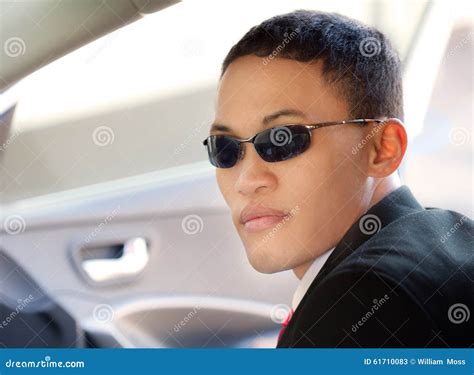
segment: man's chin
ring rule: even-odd
[[[276,257],[257,250],[257,252],[249,253],[251,252],[247,251],[247,255],[250,265],[257,271],[261,273],[267,274],[271,274],[287,270],[289,269],[290,265],[288,262],[284,262]]]

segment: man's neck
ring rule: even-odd
[[[379,202],[386,196],[401,186],[401,181],[396,171],[392,175],[380,180],[373,182],[373,186],[370,200],[368,204],[365,208],[365,212],[366,211]],[[314,261],[316,257],[292,269],[297,278],[301,280],[308,269]],[[318,255],[319,256],[325,252]]]
[[[373,191],[371,199],[366,211],[375,205],[392,192],[401,186],[401,181],[396,171],[392,175],[385,178],[376,182],[375,182]]]

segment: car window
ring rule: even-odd
[[[4,151],[0,166],[1,202],[5,203],[133,176],[161,171],[187,164],[206,160],[207,156],[201,142],[207,134],[212,117],[215,95],[221,62],[231,46],[252,26],[271,16],[301,8],[335,11],[364,21],[381,29],[393,40],[403,59],[406,57],[427,3],[423,1],[335,1],[331,3],[311,0],[258,2],[250,1],[193,1],[189,0],[149,16],[95,41],[39,70],[18,84],[19,101],[13,122],[12,134],[13,140]],[[213,16],[200,17],[201,12],[212,12]]]
[[[474,31],[471,19],[459,18],[455,24],[442,60],[421,132],[409,145],[408,151],[404,162],[403,173],[404,181],[411,187],[415,194],[425,206],[433,206],[452,209],[472,216],[473,212],[472,187],[472,178],[473,164],[472,151],[473,87],[473,80],[465,78],[472,76],[473,48],[472,44]]]

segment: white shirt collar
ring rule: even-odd
[[[332,252],[336,248],[333,248],[318,256],[312,263],[303,276],[293,296],[292,306],[294,312],[303,298],[312,283],[321,269]]]

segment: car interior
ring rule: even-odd
[[[0,268],[0,320],[4,322],[0,334],[0,346],[6,347],[179,348],[225,347],[275,347],[281,325],[274,319],[275,309],[289,305],[298,281],[291,270],[276,274],[260,274],[251,267],[215,180],[215,170],[206,159],[201,143],[211,122],[221,52],[209,74],[215,78],[174,90],[166,77],[175,74],[185,81],[200,77],[209,64],[200,58],[214,47],[190,35],[178,49],[191,63],[168,57],[170,66],[156,68],[157,79],[153,77],[153,64],[166,58],[160,55],[151,64],[132,47],[140,42],[152,50],[158,45],[176,45],[181,28],[194,20],[200,9],[214,15],[201,33],[218,43],[220,36],[205,29],[227,24],[236,1],[224,16],[225,6],[198,1],[160,0],[44,0],[40,1],[3,1],[0,16],[0,40],[4,48],[0,68]],[[446,54],[452,49],[454,24],[440,21],[446,14],[446,4],[420,1],[406,16],[409,1],[397,6],[387,1],[366,1],[366,6],[356,10],[346,1],[333,8],[382,25],[384,13],[397,8],[401,17],[407,17],[405,32],[397,32],[395,21],[385,23],[386,32],[398,35],[400,51],[405,63],[407,118],[412,124],[410,136],[415,145],[429,129],[424,123]],[[66,98],[95,101],[104,84],[92,74],[94,63],[110,81],[109,98],[89,112],[80,107],[70,118]],[[125,48],[127,34],[163,21],[163,29],[148,39],[131,38]],[[145,91],[127,99],[126,92],[135,90],[134,81],[149,81],[166,91],[156,94]],[[60,63],[79,55],[85,70],[69,70],[61,77]],[[409,157],[413,166],[427,165],[426,154],[439,152],[421,147]],[[64,78],[91,74],[83,90],[80,85],[59,86]],[[36,114],[47,100],[59,116],[53,122]],[[256,20],[297,6],[276,2],[275,8],[254,15]],[[408,164],[401,170],[414,185],[423,179],[418,170]],[[32,100],[21,98],[35,76],[41,83]],[[463,206],[468,192],[442,198],[452,206]],[[54,327],[52,335],[27,327],[34,319],[42,319],[44,327]],[[240,28],[221,42],[227,48],[243,33]],[[119,60],[133,57],[130,66],[130,81]],[[174,64],[190,68],[189,73],[167,71]],[[455,156],[465,159],[470,150],[456,148]],[[318,7],[321,2],[302,2],[298,7]],[[465,176],[470,173],[470,163],[459,163]],[[420,188],[420,195],[430,205],[430,193]],[[119,53],[107,64],[102,61],[108,53]],[[116,61],[122,71],[108,75]],[[59,83],[50,80],[55,68]],[[251,14],[252,4],[241,5]],[[31,117],[25,115],[28,106],[33,109]],[[58,102],[47,98],[51,91]],[[241,28],[255,22],[250,18]],[[178,24],[175,32],[168,24]],[[436,45],[426,43],[435,38]]]

